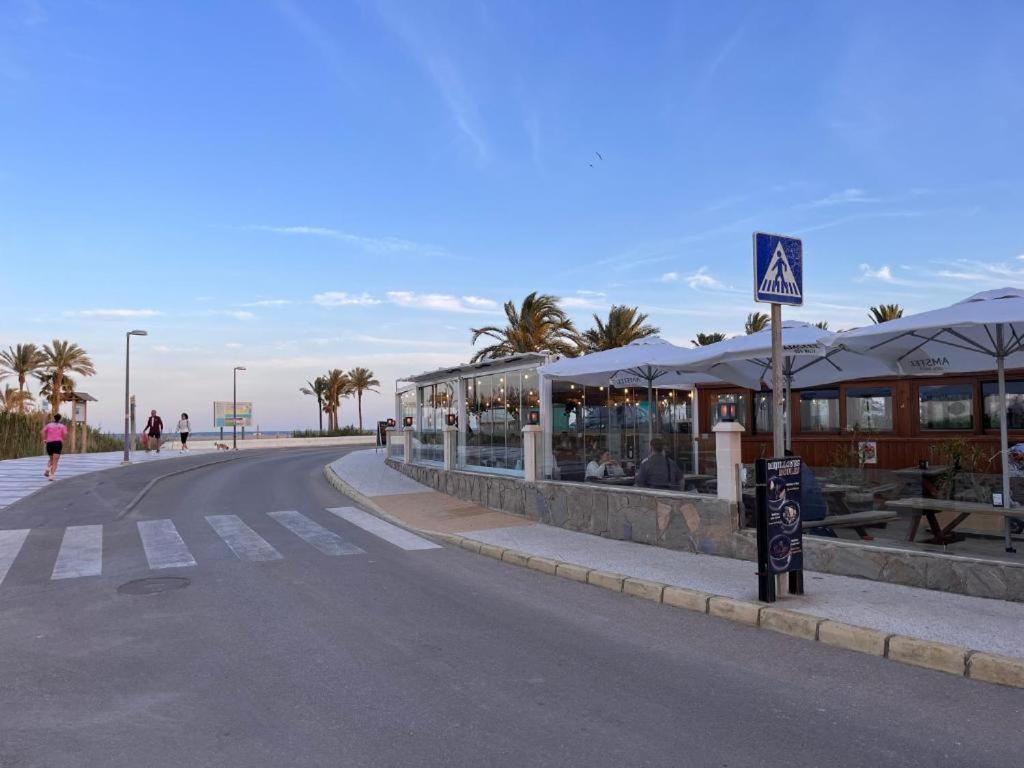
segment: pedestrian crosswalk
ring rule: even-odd
[[[55,554],[49,554],[47,572],[50,580],[60,581],[104,574],[104,549],[106,544],[108,561],[124,562],[124,552],[111,552],[116,547],[141,545],[137,558],[154,571],[197,567],[200,563],[192,551],[198,552],[202,560],[213,559],[216,546],[221,546],[219,558],[253,562],[277,561],[304,543],[320,553],[333,557],[366,554],[364,548],[348,540],[344,536],[296,510],[281,510],[247,517],[248,522],[235,513],[204,516],[206,527],[196,527],[195,518],[186,518],[178,522],[168,518],[113,523],[70,526],[64,529]],[[23,529],[0,530],[0,586],[7,584],[20,556],[39,564],[47,555],[39,549],[54,545],[59,529]],[[440,549],[439,545],[352,507],[326,509],[335,518],[346,521],[392,546],[405,550]],[[35,547],[27,546],[34,531],[39,531]],[[281,534],[270,535],[277,529]]]

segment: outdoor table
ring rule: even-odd
[[[687,490],[688,486],[694,486],[694,489],[700,492],[705,484],[712,480],[716,479],[716,476],[708,474],[696,473],[692,474],[683,474],[681,483],[683,490]]]
[[[995,515],[1005,517],[1015,517],[1024,515],[1024,509],[998,507],[983,503],[930,498],[910,497],[886,502],[886,509],[910,510],[914,516],[908,536],[908,541],[914,542],[923,515],[927,520],[933,537],[924,543],[949,544],[958,540],[954,531],[970,514]],[[944,527],[940,526],[937,516],[939,512],[952,512],[958,515]]]
[[[618,477],[606,477],[600,478],[592,477],[587,479],[587,481],[600,484],[622,486],[631,486],[635,484],[635,476],[620,476]]]

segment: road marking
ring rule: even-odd
[[[29,533],[30,529],[17,529],[0,531],[0,583],[2,583],[20,550]]]
[[[332,556],[356,554],[362,554],[365,550],[345,541],[335,533],[325,528],[304,515],[296,511],[277,511],[268,514],[286,528],[323,553]]]
[[[443,548],[441,546],[363,511],[352,507],[330,508],[326,510],[347,521],[380,538],[405,550],[422,550]]]
[[[150,569],[158,569],[195,566],[196,562],[170,519],[138,521],[137,525]]]
[[[84,525],[80,526],[71,526],[66,529],[51,577],[54,580],[99,575],[102,571],[102,525]]]
[[[215,515],[206,517],[206,520],[238,558],[244,560],[265,561],[283,559],[277,550],[262,538],[236,515]]]

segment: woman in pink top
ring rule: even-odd
[[[53,415],[53,421],[43,426],[42,437],[46,448],[46,452],[49,457],[49,462],[44,474],[51,482],[54,478],[63,447],[63,441],[68,433],[65,425],[61,423],[62,416],[58,413]]]

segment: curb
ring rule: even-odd
[[[415,528],[385,512],[370,499],[354,489],[326,465],[323,472],[331,485],[383,519],[408,531],[513,565],[592,585],[670,606],[699,612],[751,627],[756,627],[854,652],[881,657],[893,661],[988,683],[1024,689],[1024,660],[898,634],[890,634],[779,607],[702,592],[683,587],[635,578],[530,554],[485,543],[463,536]]]

